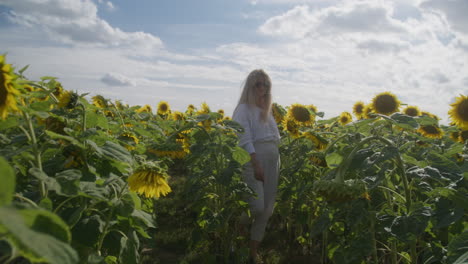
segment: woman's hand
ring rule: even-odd
[[[252,153],[251,156],[251,160],[254,171],[254,177],[259,181],[265,182],[264,181],[264,173],[263,169],[259,163],[256,158],[256,153]]]

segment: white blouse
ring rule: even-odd
[[[263,122],[261,119],[261,113],[262,109],[255,105],[243,104],[239,104],[234,111],[232,119],[240,124],[244,129],[244,133],[239,134],[239,146],[243,148],[250,154],[255,152],[254,143],[257,142],[261,142],[272,141],[279,142],[280,137],[277,125],[271,113],[270,113],[267,121]]]

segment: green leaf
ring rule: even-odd
[[[97,127],[98,126],[104,129],[108,129],[109,127],[107,118],[102,114],[95,112],[95,110],[94,109],[90,109],[86,111],[86,127],[89,128]]]
[[[0,120],[0,131],[1,131],[14,127],[18,126],[18,121],[17,117],[13,116],[12,116],[10,117],[9,117],[5,120]]]
[[[50,110],[50,102],[48,101],[38,101],[31,104],[30,107],[35,110],[38,111],[46,112]]]
[[[57,223],[58,216],[50,217],[54,214],[48,211],[49,215],[42,210],[22,210],[22,212],[8,207],[2,207],[0,210],[0,229],[6,229],[8,239],[18,250],[19,254],[29,259],[34,262],[45,262],[53,264],[73,264],[78,263],[78,256],[75,250],[68,244],[46,233],[41,232],[34,230],[46,223],[55,225],[49,226],[49,228],[61,227]],[[31,224],[31,219],[35,219],[34,220],[30,229],[26,223]],[[37,218],[37,216],[42,216]]]
[[[106,141],[106,143],[101,148],[101,150],[103,155],[115,160],[120,161],[131,164],[133,161],[132,157],[130,153],[127,149],[116,143],[110,141]]]
[[[50,235],[64,242],[69,243],[71,240],[71,234],[68,226],[60,217],[55,214],[51,212],[46,210],[28,209],[23,209],[18,212],[23,216],[25,224],[31,228],[32,230]]]
[[[241,165],[243,165],[250,161],[250,157],[251,158],[248,152],[242,148],[238,146],[236,146],[232,154],[234,160],[236,161]]]
[[[448,252],[449,260],[453,260],[457,259],[464,255],[466,255],[468,247],[468,230],[465,230],[464,232],[453,237],[453,239],[449,242],[448,247],[447,246]],[[451,263],[450,261],[448,262]]]
[[[326,161],[329,168],[334,168],[338,167],[341,163],[343,159],[343,157],[339,154],[335,152],[334,153],[328,154],[326,157]]]
[[[13,169],[3,157],[0,157],[0,183],[1,181],[0,188],[0,206],[6,205],[10,204],[13,198],[13,196],[15,192],[15,175]]]
[[[436,125],[438,124],[438,120],[435,119],[426,115],[422,116],[413,118],[419,123],[419,125],[423,126],[432,125]]]
[[[45,133],[50,137],[53,139],[60,139],[65,140],[73,144],[74,145],[79,147],[83,149],[86,147],[80,142],[76,139],[70,136],[63,135],[47,130],[45,130]]]
[[[468,249],[464,254],[457,259],[453,264],[464,264],[468,263]]]
[[[395,113],[390,116],[391,120],[393,120],[395,124],[396,125],[402,128],[409,129],[411,130],[414,129],[418,128],[419,125],[413,117],[399,113]]]

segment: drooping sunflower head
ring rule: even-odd
[[[232,120],[232,118],[228,116],[224,116],[223,120]]]
[[[193,115],[193,114],[196,110],[195,106],[193,104],[189,104],[187,108],[186,113],[188,115]]]
[[[128,179],[129,189],[140,194],[144,194],[147,198],[154,197],[158,198],[161,196],[165,196],[172,191],[170,187],[167,182],[168,175],[163,169],[157,166],[143,166],[135,171]]]
[[[143,106],[136,110],[137,113],[144,113],[142,112],[148,113],[152,113],[152,109],[150,105],[147,104]]]
[[[108,106],[108,102],[107,101],[104,97],[100,95],[95,95],[97,96],[92,97],[92,101],[93,105],[94,105],[99,108],[106,108]]]
[[[372,104],[369,104],[365,106],[363,112],[364,112],[363,114],[364,118],[369,119],[369,118],[373,118],[372,113],[373,115],[374,111],[372,107]]]
[[[451,104],[451,108],[448,112],[450,118],[455,125],[461,129],[468,129],[468,96],[461,95],[457,97],[455,103]]]
[[[0,55],[0,118],[5,119],[9,112],[13,112],[18,111],[17,102],[17,96],[21,94],[15,87],[15,83],[17,76],[14,74],[12,66],[10,64],[6,64],[5,59],[5,55]]]
[[[365,104],[361,101],[357,101],[353,106],[353,112],[357,119],[362,119],[364,118],[364,114]]]
[[[314,120],[308,109],[303,105],[299,104],[295,103],[297,104],[292,104],[288,110],[287,114],[289,119],[292,120],[298,124],[303,125],[310,125]]]
[[[179,111],[176,111],[172,112],[172,118],[173,120],[178,121],[185,120],[185,116],[184,113],[183,113]]]
[[[420,109],[416,106],[407,106],[404,110],[403,108],[403,113],[409,116],[416,117],[416,116],[420,116],[421,114],[421,113]]]
[[[426,111],[421,111],[421,116],[427,116],[436,120],[440,120],[440,118],[436,115]]]
[[[389,92],[384,92],[375,96],[372,101],[372,109],[377,113],[385,115],[389,115],[399,110],[400,102],[395,95]]]
[[[225,113],[223,109],[220,109],[216,112],[221,115],[221,119],[224,118]]]
[[[463,130],[465,131],[461,131],[459,135],[459,142],[464,143],[468,140],[468,130]]]
[[[351,122],[352,122],[352,117],[350,113],[348,112],[342,112],[340,116],[338,122],[342,125],[344,126],[345,125]]]
[[[303,135],[304,137],[312,141],[314,145],[314,147],[318,149],[320,151],[324,150],[328,146],[328,142],[326,139],[319,135],[315,133],[311,132],[307,132],[303,133]]]
[[[121,111],[124,109],[124,106],[120,100],[116,100],[114,105],[115,105],[116,108]]]
[[[273,103],[272,106],[272,113],[275,120],[277,124],[279,124],[283,121],[285,114],[286,116],[286,111],[278,104],[277,103]]]
[[[62,94],[64,90],[62,84],[60,82],[56,81],[55,82],[55,86],[53,92],[52,92],[55,97],[59,98],[61,94]]]
[[[126,150],[134,150],[136,145],[139,143],[139,139],[136,136],[136,135],[130,132],[125,132],[121,134],[119,138],[120,139],[124,142],[124,147],[128,149]]]
[[[290,118],[285,118],[283,121],[283,128],[284,130],[289,132],[289,133],[293,138],[297,138],[300,136],[299,127],[295,121],[292,118],[288,117]]]
[[[204,101],[201,105],[200,110],[196,113],[199,114],[207,114],[211,112],[211,111],[207,103],[205,102]]]
[[[425,137],[426,137],[434,139],[438,139],[442,138],[443,134],[443,131],[436,125],[422,125],[418,130],[418,132]]]
[[[460,132],[458,131],[454,131],[456,132],[451,132],[449,137],[454,141],[458,142],[459,140]]]
[[[168,103],[169,102],[164,101],[160,101],[158,104],[157,109],[157,113],[160,115],[166,115],[170,113],[170,107]]]
[[[70,91],[65,91],[59,96],[61,97],[57,98],[59,100],[58,105],[59,108],[73,109],[77,104],[78,103],[79,95],[74,92]]]

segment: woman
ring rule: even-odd
[[[271,81],[268,75],[262,70],[258,69],[251,72],[246,79],[242,93],[238,104],[233,114],[233,120],[237,121],[244,129],[244,133],[239,135],[239,145],[245,149],[251,156],[251,161],[246,164],[244,168],[243,175],[244,180],[248,186],[252,189],[256,195],[248,198],[252,219],[252,224],[250,232],[250,253],[252,258],[255,262],[259,262],[258,247],[260,242],[263,238],[267,222],[273,212],[277,189],[279,170],[279,158],[278,145],[280,137],[276,123],[271,112]],[[247,225],[249,221],[247,214],[242,214],[241,221],[241,225]]]

